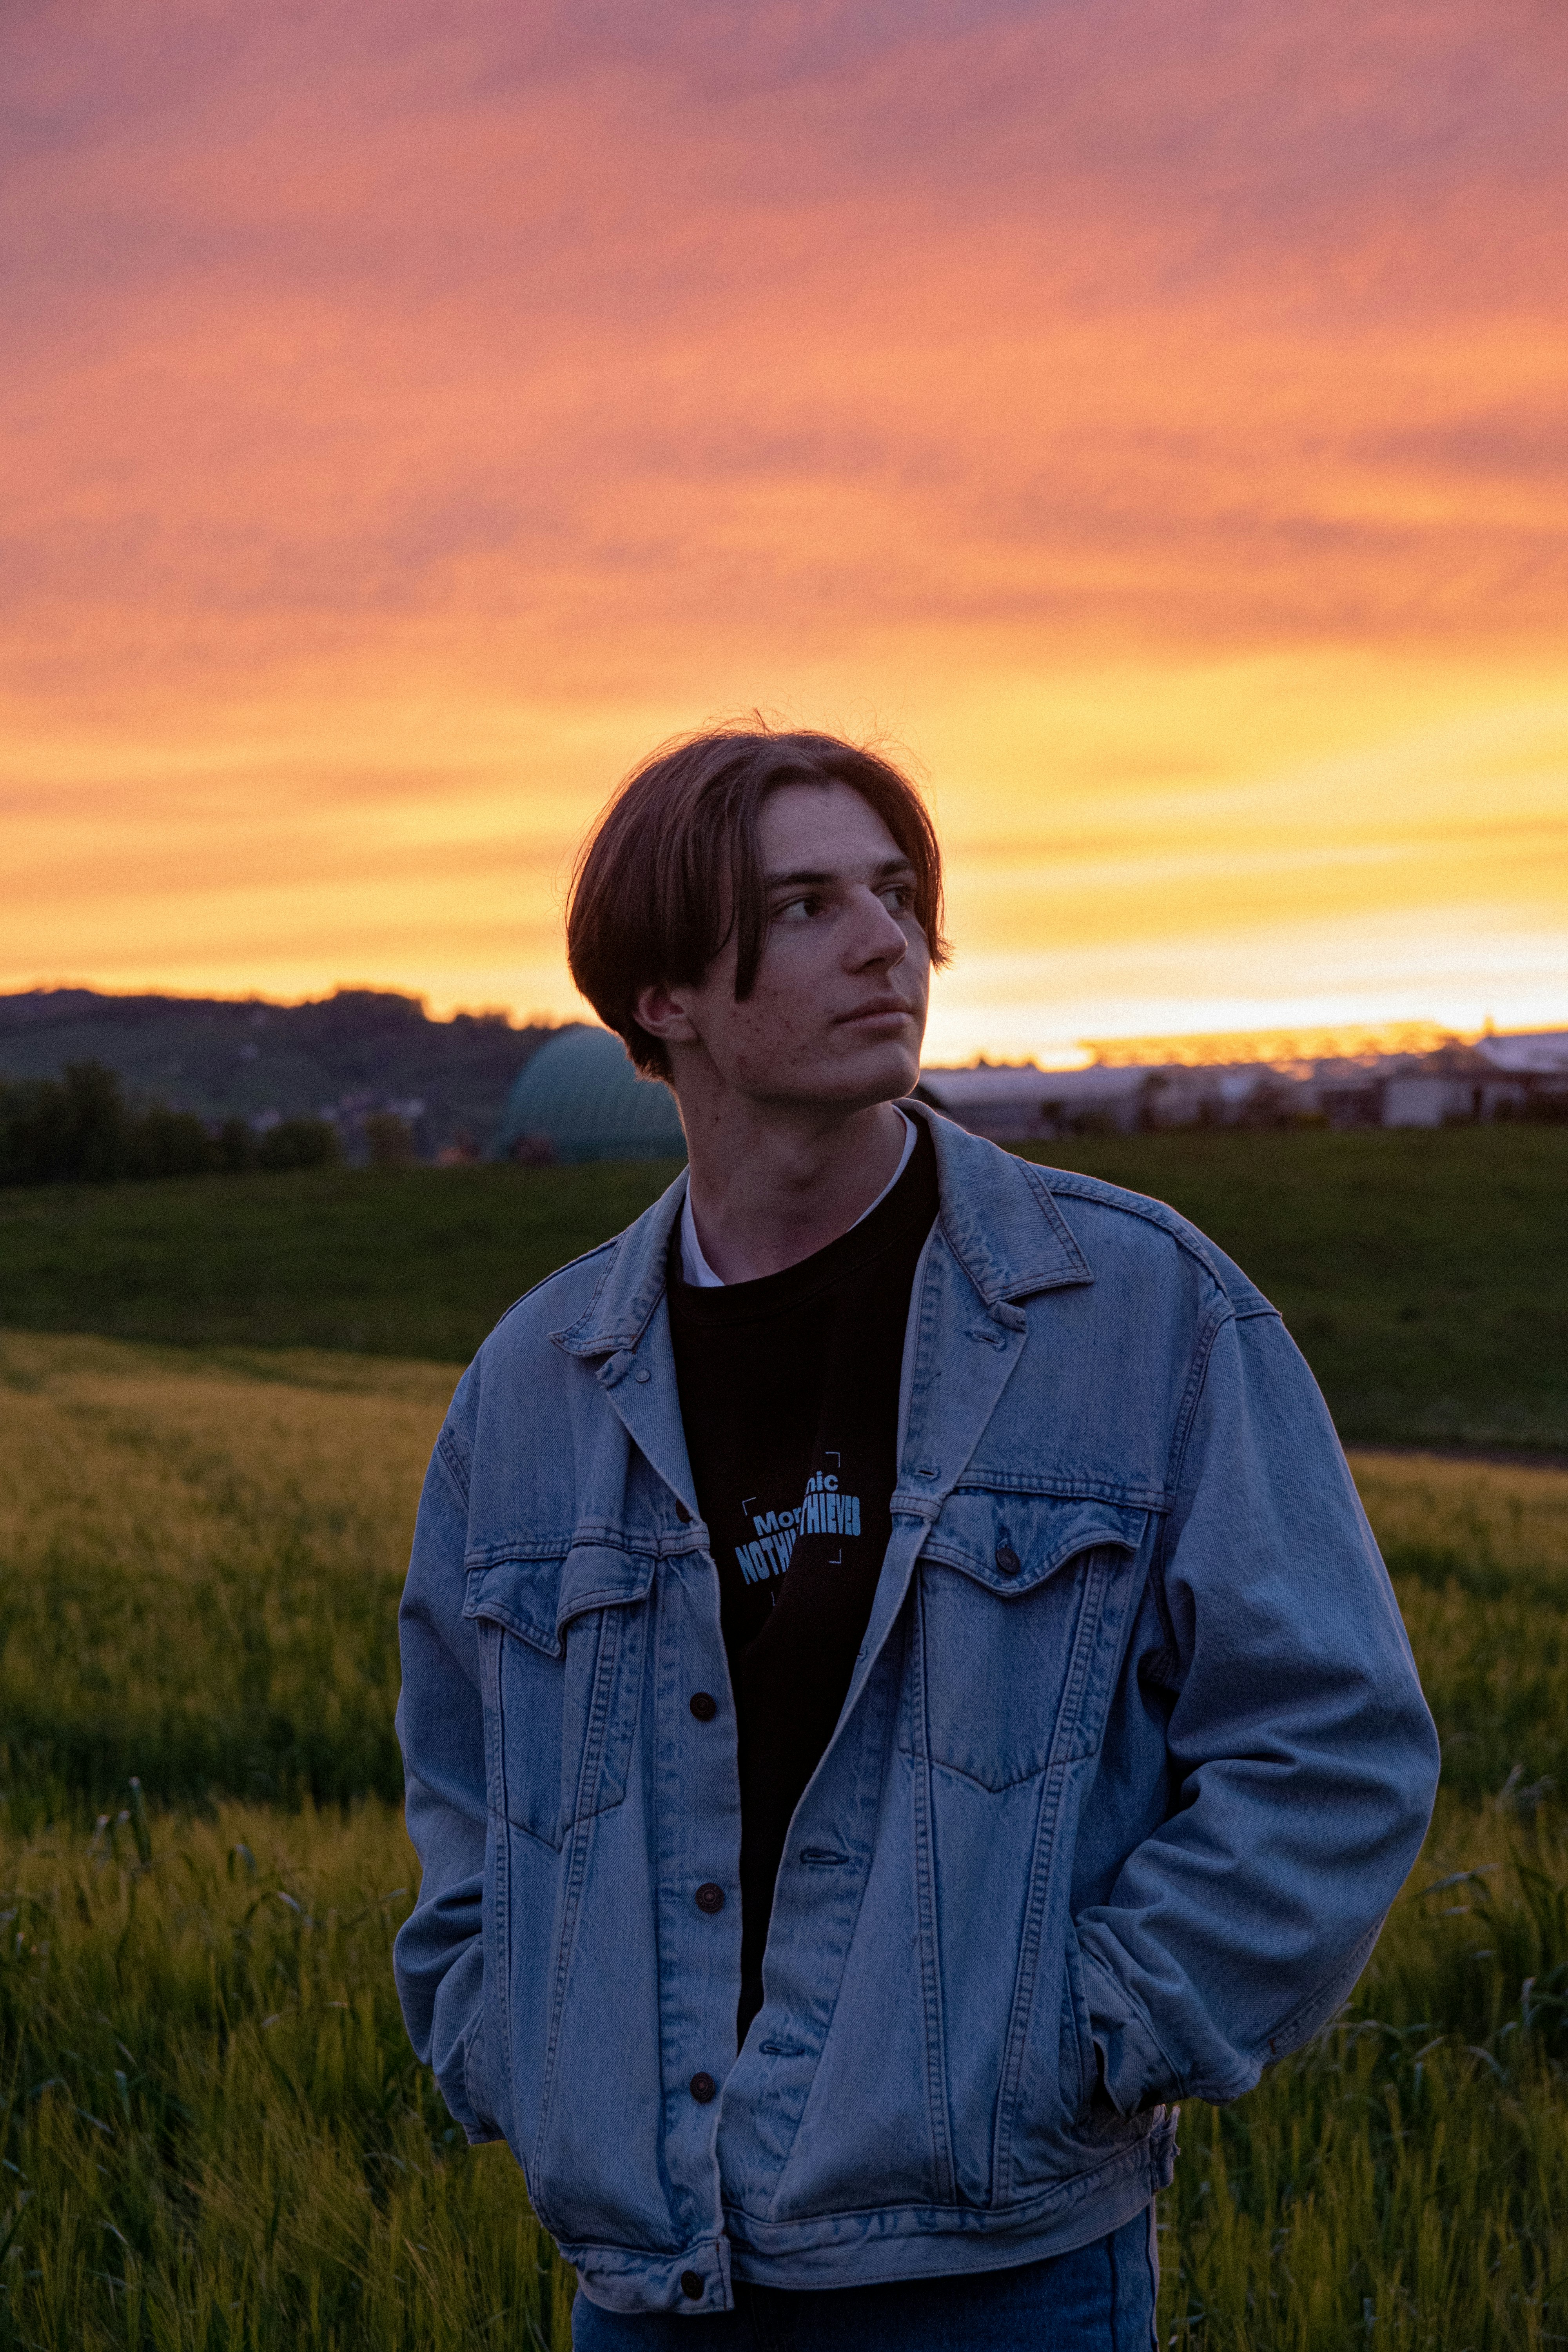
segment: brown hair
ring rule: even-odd
[[[879,816],[914,871],[915,910],[936,965],[945,961],[940,848],[929,814],[913,785],[883,756],[828,735],[755,729],[703,732],[662,748],[636,769],[617,791],[579,853],[571,886],[566,921],[568,961],[575,984],[648,1075],[668,1076],[666,1051],[635,1019],[637,997],[649,984],[697,982],[733,933],[737,943],[735,999],[747,998],[754,985],[767,930],[767,898],[757,839],[757,814],[767,794],[784,784],[842,782],[857,792]]]

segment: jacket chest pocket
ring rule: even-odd
[[[547,1556],[469,1562],[463,1614],[478,1624],[482,1662],[490,1803],[512,1824],[558,1850],[574,1822],[615,1806],[625,1795],[639,1706],[653,1557],[596,1543],[575,1543]]]
[[[902,1734],[906,1747],[994,1791],[1012,1787],[1057,1763],[1094,1752],[1115,1675],[1134,1558],[1144,1538],[1149,1514],[1111,1504],[967,1488],[952,1494],[919,1557],[916,1595],[918,1637]]]

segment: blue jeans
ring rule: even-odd
[[[736,2309],[721,2315],[625,2315],[604,2311],[579,2293],[572,2315],[574,2352],[1152,2352],[1158,2273],[1153,2206],[1120,2230],[1068,2253],[1014,2268],[826,2291],[794,2292],[735,2283]]]

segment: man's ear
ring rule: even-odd
[[[636,1001],[635,1013],[638,1026],[666,1045],[697,1043],[698,1034],[687,1008],[687,992],[661,982],[642,989]]]

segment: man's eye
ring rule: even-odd
[[[913,905],[914,894],[912,886],[905,883],[889,886],[880,895],[884,904],[892,913],[901,913],[910,911]]]
[[[774,920],[801,921],[812,919],[820,910],[823,903],[820,898],[815,894],[806,894],[780,904],[774,910]]]

